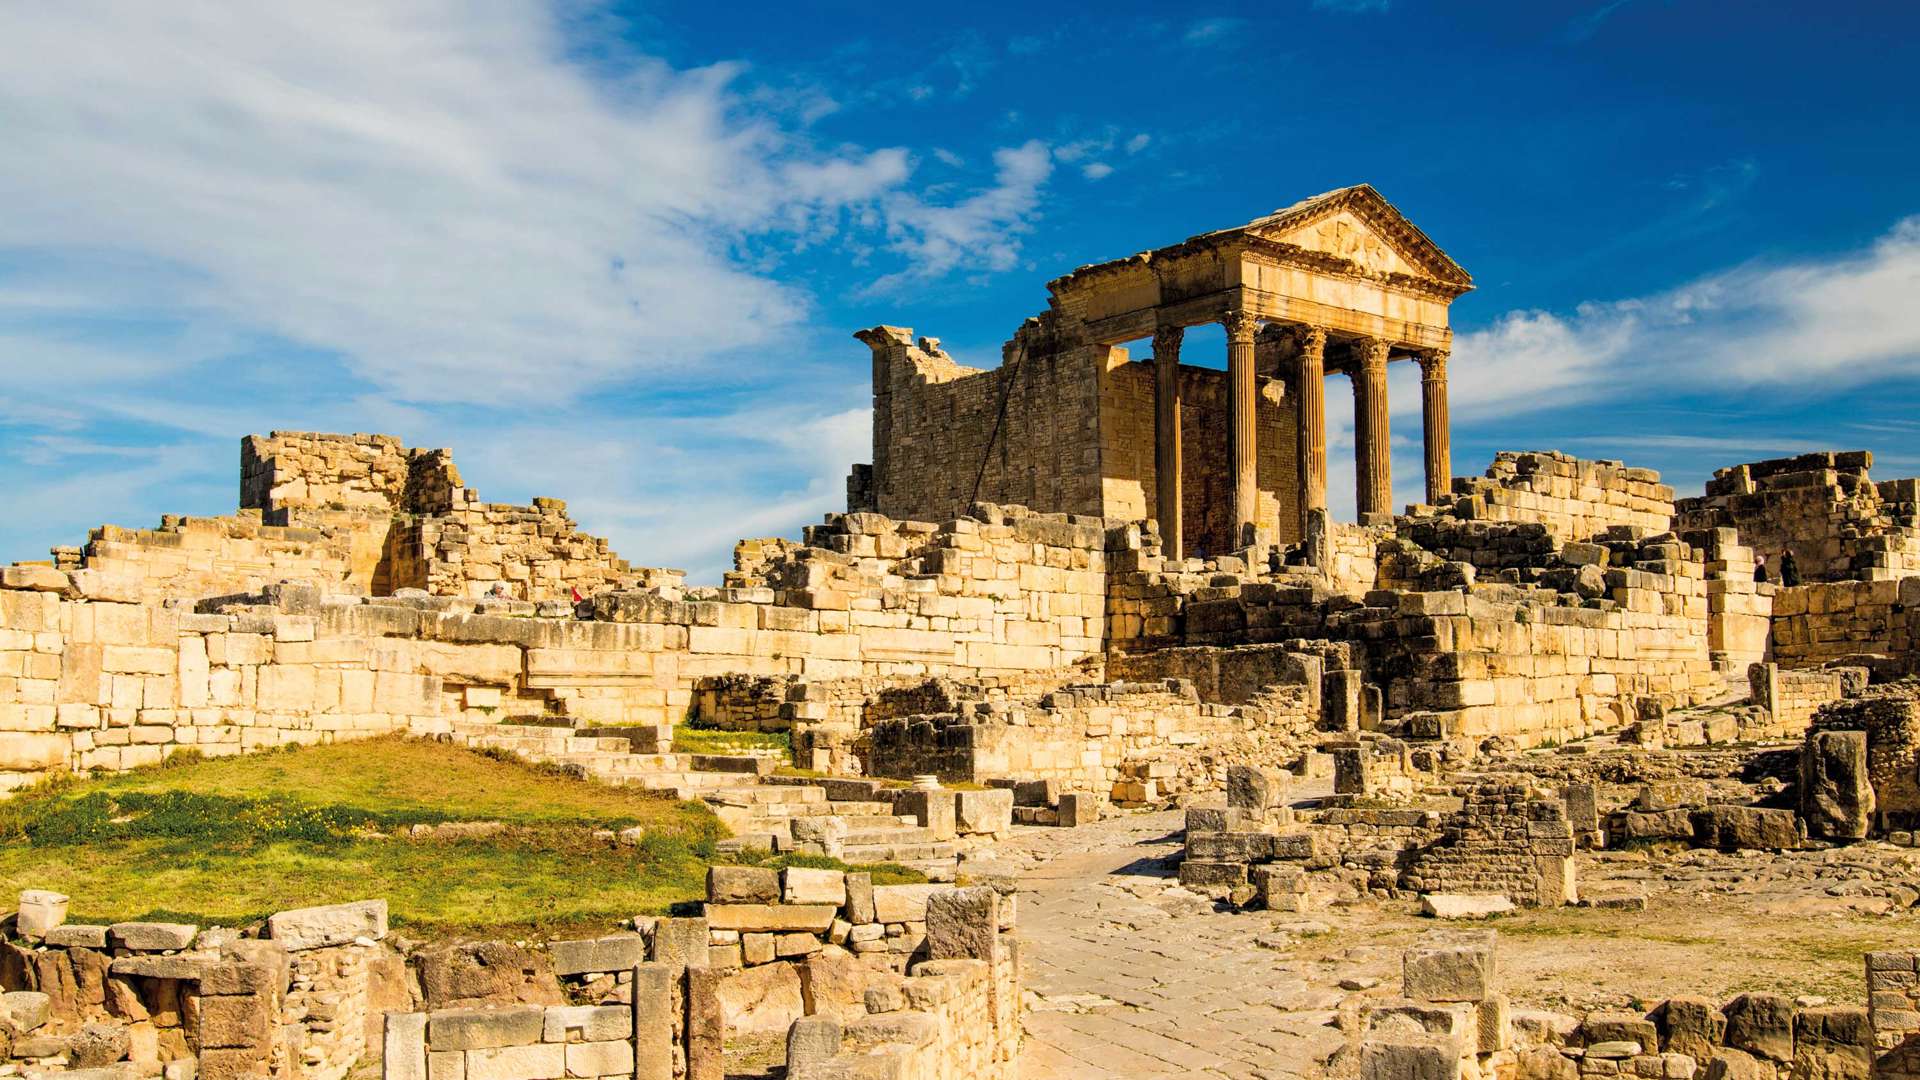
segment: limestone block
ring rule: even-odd
[[[1462,1002],[1481,1002],[1492,992],[1495,975],[1495,937],[1489,934],[1469,937],[1427,935],[1403,954],[1403,994],[1417,1001]]]
[[[997,964],[998,958],[999,897],[993,888],[976,886],[943,890],[933,894],[927,899],[925,911],[927,955],[931,959],[975,959]]]
[[[801,905],[759,904],[708,904],[703,907],[708,929],[781,933],[798,931],[819,934],[828,930],[838,911],[838,905],[819,904]],[[882,892],[897,889],[925,888],[925,886],[893,886],[875,888],[876,902]]]
[[[45,944],[56,947],[71,948],[77,947],[95,949],[106,949],[108,942],[108,926],[92,924],[62,924],[47,931],[44,937]]]
[[[724,1019],[717,991],[727,975],[710,969],[689,969],[685,988],[684,1035],[686,1071],[684,1080],[724,1080],[725,1063],[724,1042]]]
[[[843,871],[789,867],[781,871],[782,885],[782,901],[787,904],[816,904],[837,906],[844,902],[847,890]]]
[[[1869,775],[1866,731],[1809,731],[1802,749],[1799,790],[1801,815],[1805,820],[1809,835],[1824,839],[1845,840],[1865,838],[1875,809],[1875,798]]]
[[[1079,792],[1068,792],[1060,794],[1057,811],[1057,822],[1059,826],[1071,828],[1098,822],[1100,815],[1100,802],[1097,796],[1091,793]]]
[[[857,1020],[865,1015],[865,997],[870,969],[852,953],[837,947],[828,947],[806,957],[798,966],[807,1015],[822,1015],[848,1021]]]
[[[456,1050],[472,1050],[522,1045],[540,1041],[544,1027],[544,1009],[537,1005],[515,1005],[501,1008],[464,1008],[435,1011],[428,1016],[428,1043],[435,1051]]]
[[[549,949],[556,975],[562,976],[603,972],[624,972],[649,959],[647,941],[638,934],[619,934],[595,939],[552,942]]]
[[[283,911],[273,914],[267,921],[268,935],[291,952],[351,943],[358,938],[382,940],[387,934],[388,906],[385,898]]]
[[[428,1080],[426,1035],[427,1029],[427,1016],[423,1013],[392,1012],[384,1015],[384,1080]]]
[[[1391,1039],[1370,1039],[1361,1046],[1360,1080],[1463,1080],[1463,1059],[1459,1044],[1439,1036],[1408,1036]]]
[[[832,1015],[822,1016],[808,1016],[795,1021],[787,1033],[786,1048],[786,1073],[797,1080],[812,1076],[840,1053],[843,1035],[841,1021]]]
[[[1750,993],[1739,995],[1722,1008],[1726,1021],[1725,1045],[1775,1063],[1790,1063],[1793,1057],[1794,1008],[1792,1000],[1784,995],[1771,993]]]
[[[32,991],[11,991],[0,995],[0,1011],[12,1024],[18,1033],[32,1032],[45,1024],[51,1011],[51,998],[47,993]]]
[[[1794,1052],[1791,1076],[1823,1080],[1866,1080],[1872,1074],[1875,1045],[1867,1010],[1857,1007],[1825,1006],[1801,1010],[1795,1017]]]
[[[710,934],[713,929],[741,929],[737,927],[715,926],[707,918],[674,917],[656,919],[650,945],[649,958],[653,963],[666,965],[671,969],[707,963]]]
[[[1792,810],[1759,807],[1715,805],[1691,813],[1695,844],[1730,851],[1748,849],[1771,850],[1789,850],[1801,846],[1800,821]]]
[[[674,1007],[676,972],[670,965],[648,962],[634,968],[632,988],[635,1060],[633,1074],[636,1080],[672,1080],[676,1075],[674,1033],[677,1019]]]
[[[721,984],[717,991],[725,1028],[729,1033],[748,1034],[783,1034],[793,1022],[804,1014],[804,1001],[797,966],[791,962],[781,961],[746,968]]]
[[[1654,1022],[1637,1013],[1618,1011],[1596,1011],[1585,1018],[1582,1025],[1582,1036],[1589,1045],[1609,1043],[1633,1043],[1641,1049],[1635,1053],[1657,1051],[1659,1044],[1658,1030]]]
[[[719,904],[761,904],[778,903],[781,893],[780,871],[771,868],[715,865],[709,868],[707,886],[709,902]]]
[[[980,791],[965,790],[956,792],[956,823],[958,831],[964,835],[987,835],[1002,837],[1010,834],[1015,793],[1007,789],[989,789]]]
[[[1232,765],[1227,769],[1226,788],[1227,803],[1230,808],[1259,812],[1286,805],[1289,777],[1278,771],[1243,765]]]
[[[957,835],[957,792],[945,789],[922,790],[910,789],[898,793],[895,800],[895,811],[899,814],[912,816],[920,827],[928,830],[934,841],[953,840]]]
[[[113,924],[109,927],[110,938],[116,947],[137,951],[176,951],[188,948],[197,934],[197,927],[186,924],[151,922],[124,922]]]
[[[568,1077],[585,1078],[597,1078],[603,1076],[631,1076],[634,1070],[635,1060],[633,1044],[625,1038],[611,1040],[570,1043],[565,1046],[564,1058],[565,1072]]]
[[[1666,1000],[1649,1014],[1659,1033],[1659,1047],[1662,1052],[1685,1054],[1701,1061],[1710,1061],[1716,1050],[1724,1041],[1726,1022],[1717,1005],[1708,999],[1696,997],[1677,997]]]
[[[875,921],[885,924],[913,922],[917,923],[926,921],[927,904],[932,895],[952,887],[938,884],[907,884],[873,887],[875,914]]]
[[[1503,894],[1432,893],[1421,896],[1422,913],[1435,918],[1451,920],[1479,920],[1514,911],[1516,907],[1510,898]]]
[[[569,1048],[558,1044],[534,1044],[530,1045],[509,1045],[470,1050],[466,1056],[466,1080],[557,1080],[566,1075],[566,1053]]]
[[[862,872],[848,872],[845,877],[846,890],[845,907],[847,921],[857,926],[877,922],[871,873]]]
[[[65,921],[70,901],[66,895],[46,890],[28,889],[19,894],[16,930],[21,936],[29,938],[41,938]]]

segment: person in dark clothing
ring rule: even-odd
[[[1800,577],[1795,559],[1791,551],[1787,550],[1782,555],[1779,568],[1781,585],[1788,587],[1798,586],[1800,582]]]
[[[1756,562],[1754,572],[1754,580],[1756,584],[1763,584],[1769,582],[1767,560],[1764,554],[1756,555]]]

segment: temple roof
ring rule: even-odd
[[[1110,269],[1173,257],[1244,237],[1345,259],[1362,272],[1411,272],[1442,286],[1455,295],[1473,288],[1471,276],[1369,184],[1358,184],[1321,193],[1234,227],[1203,233],[1169,246],[1102,263],[1083,266],[1050,284],[1051,288]]]

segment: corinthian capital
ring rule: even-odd
[[[1156,358],[1165,357],[1178,358],[1184,338],[1184,328],[1177,325],[1161,325],[1156,328],[1153,337],[1153,350]]]
[[[1433,350],[1416,356],[1417,362],[1421,365],[1424,379],[1431,381],[1446,379],[1449,353],[1444,350]]]
[[[1355,355],[1358,363],[1362,368],[1371,369],[1377,368],[1383,370],[1387,363],[1390,350],[1390,342],[1379,338],[1360,338],[1355,343]]]
[[[1221,321],[1229,341],[1249,344],[1253,341],[1258,320],[1252,313],[1242,308],[1228,309]]]

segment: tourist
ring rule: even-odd
[[[1756,557],[1756,563],[1754,573],[1754,581],[1758,584],[1763,584],[1768,582],[1767,558],[1763,553]]]
[[[1783,552],[1780,562],[1779,569],[1780,585],[1788,587],[1800,585],[1800,577],[1796,562],[1790,549]]]

